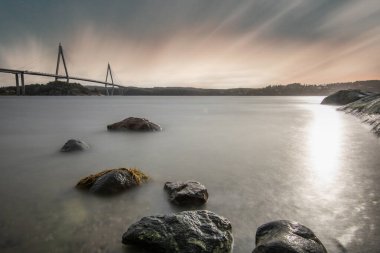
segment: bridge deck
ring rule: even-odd
[[[62,79],[66,79],[68,77],[64,75],[59,75],[41,72],[28,71],[26,70],[8,69],[0,68],[0,73],[20,74],[28,75],[41,76],[58,78]],[[126,86],[121,85],[107,82],[103,81],[95,80],[86,78],[76,77],[69,76],[68,78],[72,80],[82,81],[96,83],[108,85],[121,88],[126,88]]]

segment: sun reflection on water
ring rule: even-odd
[[[311,126],[309,136],[309,167],[311,171],[313,185],[321,189],[325,189],[331,187],[335,180],[340,167],[340,163],[342,131],[341,121],[339,115],[335,110],[335,108],[324,106],[313,108],[313,115],[314,119]]]

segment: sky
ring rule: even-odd
[[[58,44],[62,43],[69,75],[104,80],[109,61],[116,82],[123,85],[144,87],[165,86],[210,88],[259,87],[289,83],[320,84],[351,81],[380,79],[380,0],[111,0],[23,0],[1,0],[0,17],[0,68],[10,68],[55,73]],[[0,85],[14,85],[14,76],[0,73]],[[27,83],[51,81],[28,76]]]

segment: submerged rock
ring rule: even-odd
[[[80,140],[76,139],[69,139],[60,150],[62,152],[82,151],[85,150],[89,149],[89,145],[86,143]]]
[[[375,94],[361,99],[342,107],[338,108],[338,110],[346,112],[354,115],[360,118],[364,122],[372,126],[372,131],[380,137],[380,94]]]
[[[140,185],[143,182],[147,181],[148,177],[138,169],[132,168],[127,169],[125,168],[116,169],[106,170],[90,176],[84,178],[79,181],[76,186],[77,188],[89,190],[91,192],[97,194],[106,194],[104,195],[119,193],[129,188]]]
[[[162,130],[160,126],[144,118],[129,117],[119,122],[117,122],[107,126],[108,131],[109,130],[122,130],[141,131],[160,131]]]
[[[232,251],[233,240],[231,223],[227,219],[207,210],[202,210],[198,211],[186,211],[175,214],[161,215],[144,217],[139,221],[131,225],[122,237],[122,243],[129,245],[137,245],[143,248],[149,249],[159,253],[228,253]]]
[[[258,228],[256,234],[256,247],[252,253],[327,253],[327,251],[321,242],[312,231],[308,228],[296,222],[289,221],[285,220],[278,220],[263,225]]]
[[[360,90],[348,89],[350,90],[341,90],[330,95],[324,98],[321,104],[334,105],[345,105],[353,102],[368,96],[373,95],[373,93],[369,92],[364,92]]]
[[[206,187],[198,182],[192,181],[185,182],[169,182],[165,183],[164,189],[169,192],[169,197],[170,201],[176,204],[181,205],[201,205],[207,202],[208,197],[208,193]]]

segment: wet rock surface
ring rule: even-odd
[[[177,181],[179,182],[169,182],[165,183],[164,188],[169,194],[169,200],[173,203],[179,205],[201,205],[207,202],[208,197],[208,193],[206,187],[200,183],[195,181],[189,181],[183,182]]]
[[[107,195],[119,193],[124,191],[129,188],[140,185],[143,182],[147,181],[148,177],[138,169],[131,168],[127,169],[125,168],[116,169],[106,170],[90,176],[84,178],[79,181],[76,186],[77,188],[84,189],[96,194]]]
[[[372,127],[372,131],[378,136],[380,136],[380,94],[374,94],[366,97],[344,106],[337,109],[343,111],[347,113],[352,114],[360,118],[363,122],[368,124]]]
[[[163,253],[208,253],[210,252],[227,253],[231,252],[232,248],[233,240],[231,224],[227,219],[209,211],[203,210],[198,211],[186,211],[174,214],[152,216],[144,217],[139,221],[131,225],[122,237],[122,243],[129,245],[136,245],[144,249],[149,249],[154,252]]]
[[[257,229],[256,236],[256,247],[252,253],[327,253],[326,249],[321,242],[312,231],[308,228],[296,222],[284,220],[280,220],[264,224]]]
[[[342,90],[334,93],[324,98],[321,104],[332,105],[345,105],[353,102],[368,96],[373,95],[373,93],[369,92],[364,92],[360,90],[355,90],[351,89],[349,90]]]
[[[89,145],[86,143],[80,140],[76,139],[69,139],[60,150],[62,152],[66,152],[81,151],[89,149]]]
[[[130,117],[118,122],[114,123],[107,126],[107,130],[120,131],[124,130],[137,131],[143,132],[156,131],[160,131],[162,130],[160,126],[144,118]]]
[[[380,94],[373,94],[375,95],[368,96],[352,103],[341,107],[337,110],[340,110],[352,113],[374,114],[380,114]]]

